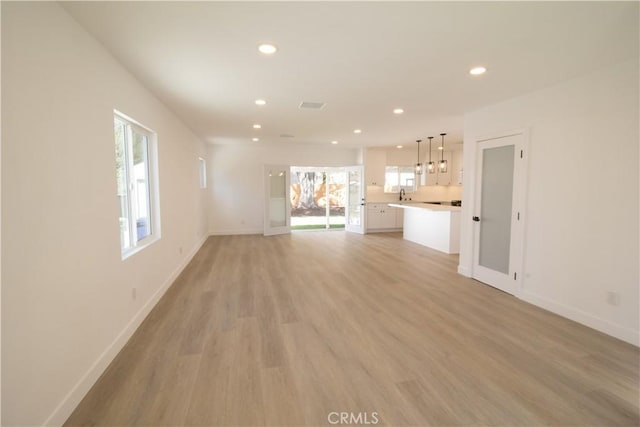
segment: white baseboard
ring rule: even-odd
[[[604,319],[599,318],[587,313],[565,305],[560,304],[535,294],[522,290],[518,296],[520,299],[564,317],[629,343],[640,347],[640,336],[639,331],[617,325]]]
[[[207,235],[199,241],[176,269],[171,274],[162,285],[148,300],[119,334],[115,339],[98,358],[89,369],[74,386],[43,424],[46,426],[62,426],[77,406],[127,342],[143,321],[165,293],[178,276],[190,262],[206,240]]]
[[[386,228],[372,229],[368,228],[367,230],[366,228],[366,234],[380,233],[393,232],[400,232],[404,229],[400,228]]]
[[[260,228],[244,228],[242,229],[218,230],[209,232],[209,236],[219,236],[236,235],[263,234],[264,229]]]
[[[457,270],[458,273],[466,277],[471,277],[471,273],[470,269],[461,265],[458,265]]]

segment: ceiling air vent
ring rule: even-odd
[[[294,138],[294,135],[290,134],[287,134],[285,133],[280,135],[281,138]]]
[[[326,104],[321,102],[310,102],[304,101],[300,103],[299,108],[300,109],[314,109],[316,110],[324,108]]]

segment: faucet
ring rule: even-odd
[[[403,196],[405,196],[405,192],[404,188],[401,188],[399,194],[399,200],[401,201],[403,200]]]

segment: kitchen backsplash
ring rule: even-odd
[[[462,200],[462,186],[451,186],[422,186],[415,192],[406,194],[406,197],[416,201],[439,201]],[[383,186],[367,186],[367,201],[372,202],[389,202],[398,201],[399,197],[399,193],[383,193]]]

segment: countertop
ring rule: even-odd
[[[407,202],[405,203],[388,203],[387,202],[388,206],[401,208],[406,209],[415,209],[436,211],[440,211],[459,212],[462,207],[447,205],[431,204],[423,202]]]

